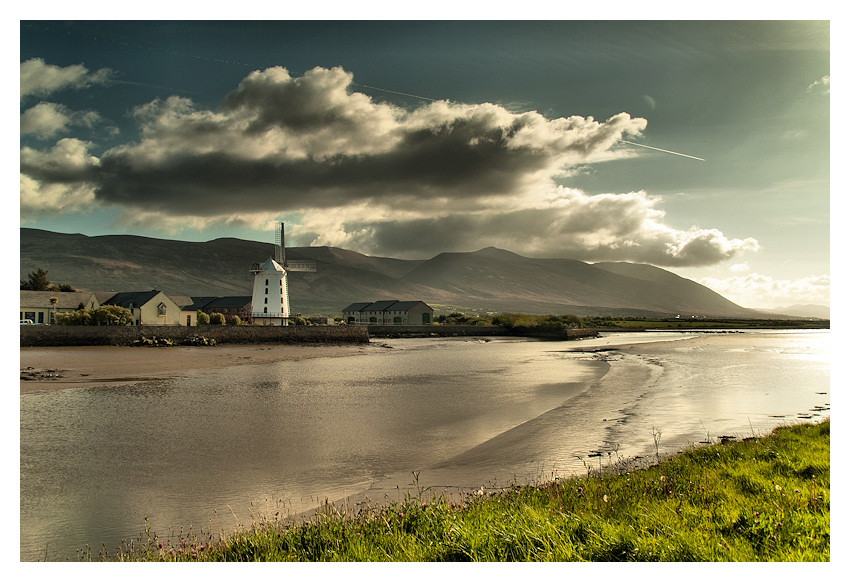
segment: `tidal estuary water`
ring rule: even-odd
[[[79,549],[114,551],[123,540],[138,539],[147,523],[163,540],[189,530],[228,534],[257,520],[306,512],[325,501],[358,496],[378,502],[398,499],[417,470],[420,486],[490,488],[567,476],[625,457],[670,452],[727,435],[742,437],[763,434],[780,424],[816,420],[830,414],[829,331],[767,332],[716,334],[661,332],[614,334],[576,342],[545,342],[504,338],[449,338],[386,340],[358,355],[234,367],[118,387],[78,388],[20,395],[20,477],[21,561],[76,559]]]

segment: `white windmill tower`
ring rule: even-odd
[[[291,316],[287,277],[287,272],[293,271],[310,272],[316,272],[316,266],[314,261],[286,261],[285,255],[284,224],[279,222],[276,226],[275,249],[274,258],[268,258],[265,262],[253,264],[251,268],[254,279],[252,299],[252,318],[254,322],[264,325],[288,325],[288,321]]]

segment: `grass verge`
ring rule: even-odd
[[[803,424],[778,428],[767,436],[691,449],[651,467],[622,474],[590,472],[584,476],[532,486],[516,486],[489,495],[471,495],[460,503],[424,491],[401,502],[346,514],[330,506],[301,524],[263,523],[228,537],[187,535],[175,545],[164,545],[150,532],[136,545],[131,544],[111,555],[103,552],[98,559],[124,561],[691,561],[830,561],[830,424],[828,419],[818,424]]]

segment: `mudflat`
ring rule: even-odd
[[[133,347],[102,346],[20,348],[20,385],[21,393],[88,387],[107,384],[115,385],[132,384],[140,381],[175,377],[189,371],[215,369],[248,364],[259,364],[324,357],[349,356],[375,349],[378,345],[333,345],[233,344],[212,346]]]

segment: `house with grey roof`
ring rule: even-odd
[[[112,297],[105,301],[102,305],[115,305],[129,309],[133,314],[135,325],[194,325],[191,315],[195,312],[184,313],[184,309],[161,291],[152,290],[148,291],[115,293]]]
[[[100,304],[94,293],[77,291],[71,292],[41,291],[32,291],[20,290],[20,321],[28,320],[36,324],[52,324],[56,313],[62,313],[73,312],[79,309],[97,309]]]
[[[343,309],[343,320],[348,324],[403,325],[429,325],[433,323],[433,308],[421,301],[380,300],[382,301],[353,303]]]

